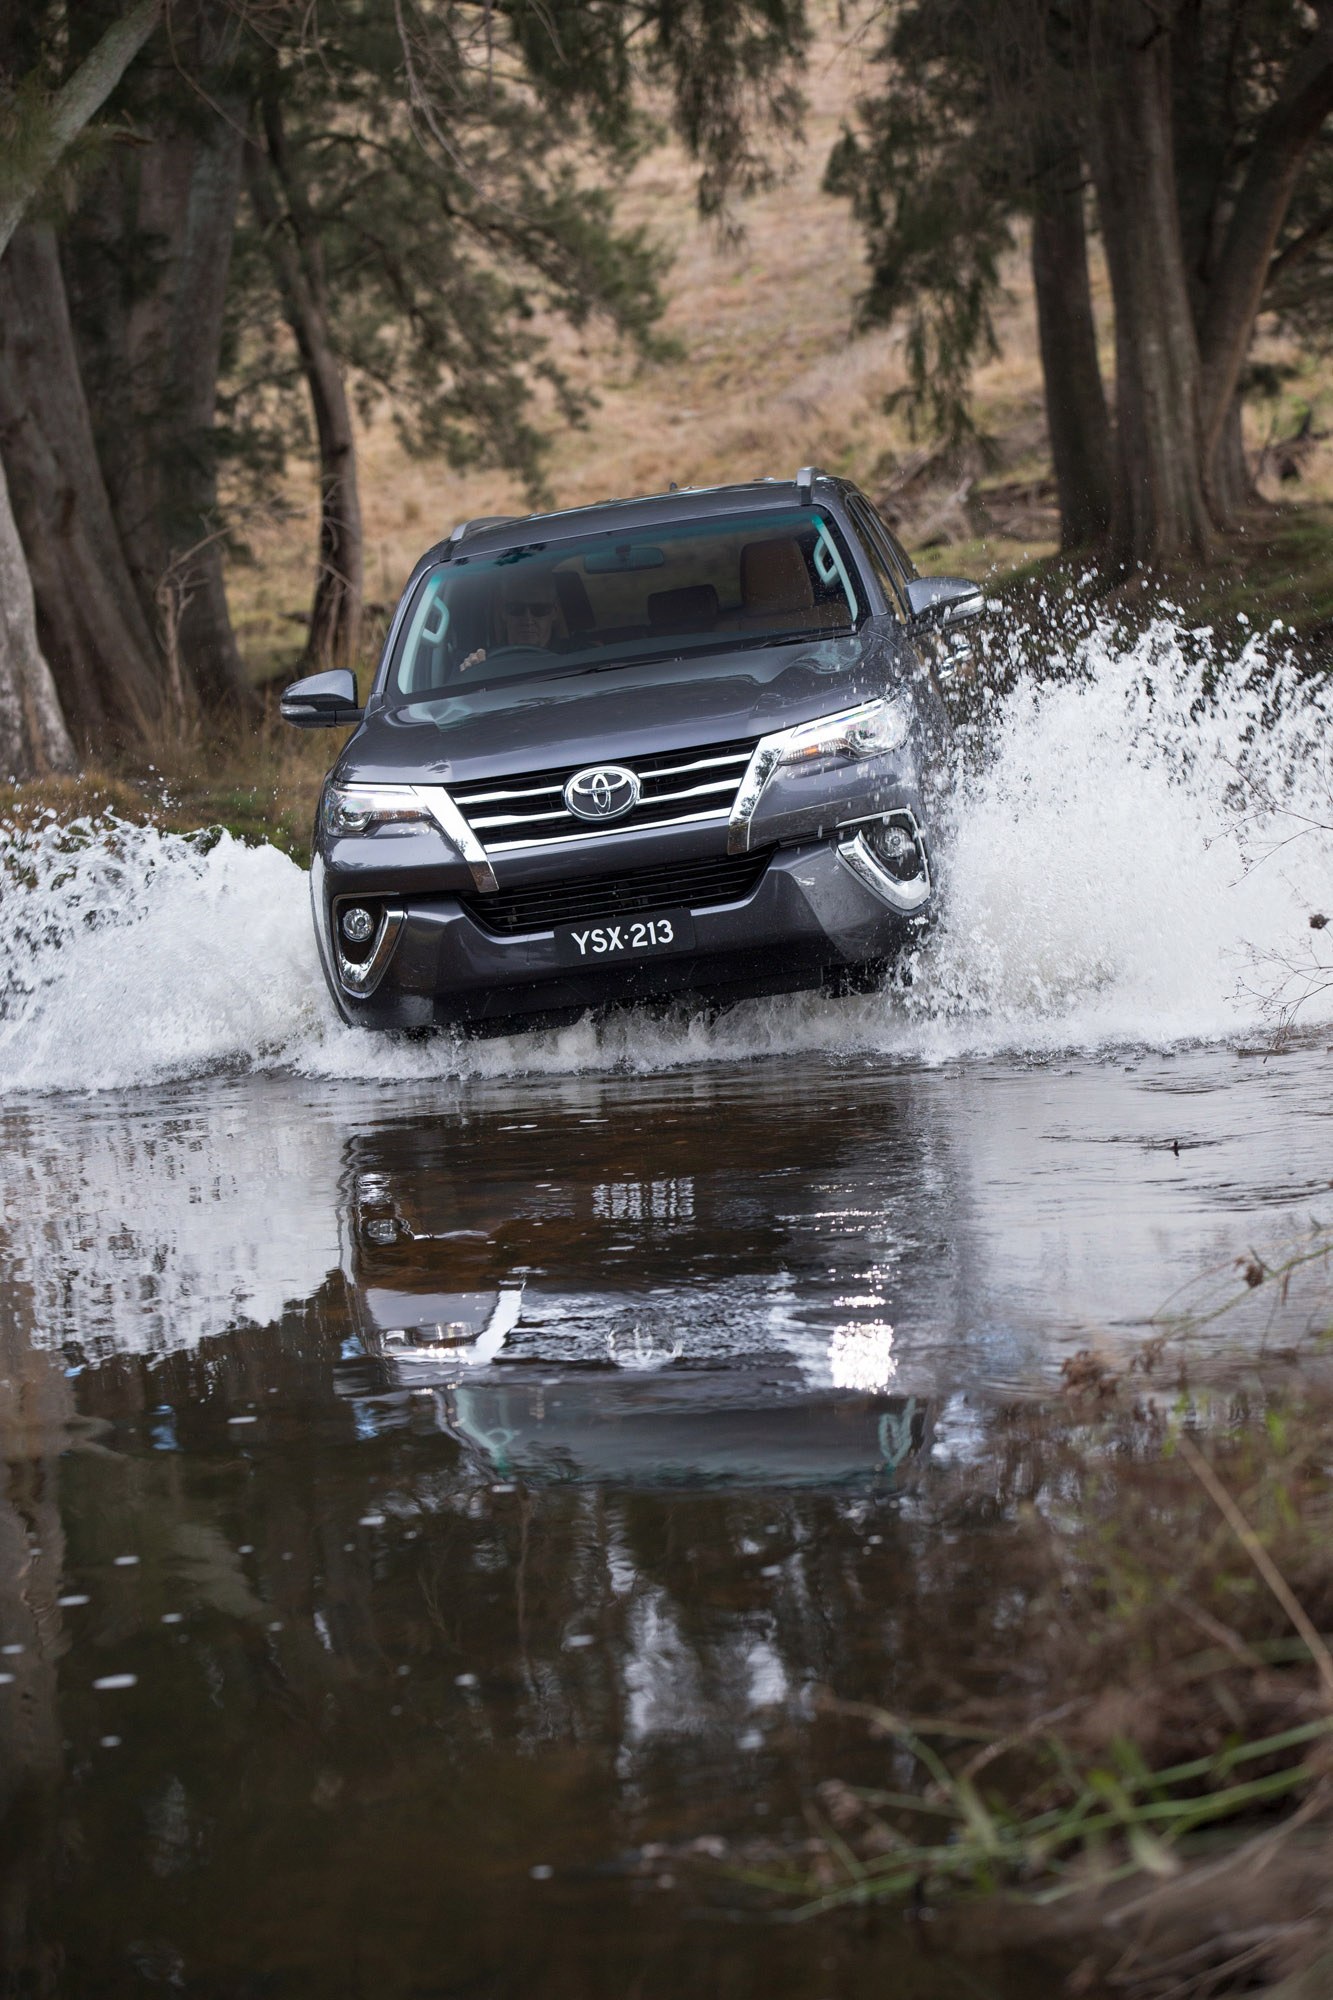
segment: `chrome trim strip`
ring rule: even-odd
[[[733,856],[749,852],[751,822],[762,792],[780,761],[788,740],[795,730],[787,730],[761,738],[755,747],[738,789],[729,818],[727,852]]]
[[[708,781],[671,792],[655,795],[643,803],[655,805],[703,795],[711,792],[734,791],[737,781],[736,776],[728,776],[719,779]],[[651,773],[649,780],[665,774]]]
[[[498,856],[506,853],[528,851],[537,848],[601,840],[618,835],[631,835],[660,830],[666,831],[684,826],[725,823],[728,815],[725,809],[682,816],[662,821],[627,825],[623,823],[611,824],[584,832],[571,832],[550,838],[489,844],[485,851],[490,856]]]
[[[920,908],[931,896],[932,882],[928,857],[915,816],[908,810],[901,810],[885,818],[908,821],[921,863],[921,874],[909,882],[899,882],[884,869],[865,839],[865,822],[838,840],[837,856],[854,876],[880,900],[899,913],[908,914]]]
[[[498,884],[485,849],[466,819],[443,786],[415,785],[409,788],[428,810],[446,836],[455,846],[470,868],[474,886],[479,892],[490,893],[497,890]]]
[[[364,962],[349,961],[341,950],[338,910],[334,910],[331,924],[339,981],[347,993],[357,998],[368,997],[380,983],[389,962],[405,917],[404,909],[396,904],[385,903],[372,952]],[[340,898],[338,902],[355,902],[355,897]]]
[[[518,1323],[522,1311],[523,1286],[501,1285],[494,1309],[471,1351],[463,1356],[468,1366],[478,1367],[486,1365],[493,1360],[504,1345],[508,1335]]]
[[[496,803],[512,799],[537,798],[561,794],[564,781],[558,780],[552,784],[528,788],[524,790],[499,790],[464,794],[457,802],[461,810],[482,804]]]

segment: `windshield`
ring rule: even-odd
[[[850,633],[861,614],[851,566],[830,522],[812,509],[591,535],[581,540],[530,544],[480,558],[459,557],[428,572],[419,583],[390,681],[390,697],[412,702],[541,678],[626,669],[647,661]]]

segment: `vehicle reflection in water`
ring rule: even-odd
[[[698,1923],[700,1905],[734,1913],[745,1893],[714,1861],[800,1847],[819,1780],[884,1783],[885,1751],[820,1692],[924,1714],[993,1692],[1013,1666],[1013,1634],[1042,1583],[1025,1558],[1021,1521],[1069,1491],[1038,1403],[993,1388],[1046,1370],[1115,1314],[1128,1340],[1174,1283],[1297,1215],[1324,1168],[1320,1058],[1269,1072],[1262,1097],[1219,1086],[1229,1057],[1120,1070],[921,1072],[846,1065],[396,1092],[220,1078],[154,1096],[9,1108],[0,1120],[0,1673],[5,1976],[19,1993],[547,1994],[572,2000],[706,1996],[1045,1996],[1063,1968],[918,1951],[910,1925]]]
[[[602,1358],[587,1355],[555,1374],[548,1330],[561,1324],[560,1300],[544,1287],[542,1307],[525,1318],[523,1279],[501,1275],[493,1289],[433,1290],[449,1272],[475,1286],[494,1277],[492,1239],[482,1230],[428,1234],[408,1218],[420,1208],[429,1158],[417,1157],[397,1182],[381,1157],[377,1168],[355,1167],[347,1177],[352,1193],[343,1234],[349,1310],[357,1332],[344,1343],[335,1386],[363,1409],[410,1395],[429,1396],[439,1424],[495,1476],[539,1481],[612,1480],[638,1484],[878,1485],[887,1489],[928,1441],[927,1409],[915,1399],[845,1392],[886,1388],[895,1370],[891,1329],[884,1325],[835,1331],[830,1359],[833,1392],[816,1390],[791,1356],[776,1352],[764,1367],[687,1362],[681,1338],[659,1348],[636,1324],[628,1334],[607,1330]],[[697,1223],[693,1178],[595,1185],[569,1204],[585,1235],[603,1222],[616,1231],[634,1223],[679,1230]]]

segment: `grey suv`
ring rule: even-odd
[[[364,710],[349,671],[323,672],[286,689],[281,713],[298,727],[356,726],[329,775],[318,811],[311,880],[316,932],[329,990],[348,1023],[383,1028],[461,1027],[487,1033],[568,1022],[592,1007],[688,993],[716,1001],[820,986],[845,991],[876,981],[931,915],[935,892],[927,817],[931,774],[949,730],[932,663],[945,647],[941,629],[982,609],[981,591],[963,579],[921,578],[862,493],[810,467],[794,479],[685,491],[555,513],[465,522],[419,561],[397,609]]]

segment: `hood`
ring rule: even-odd
[[[512,772],[639,756],[758,736],[836,711],[881,693],[916,665],[898,629],[874,620],[862,633],[842,639],[687,657],[516,682],[394,708],[373,707],[340,758],[336,771],[341,780],[468,782]]]

